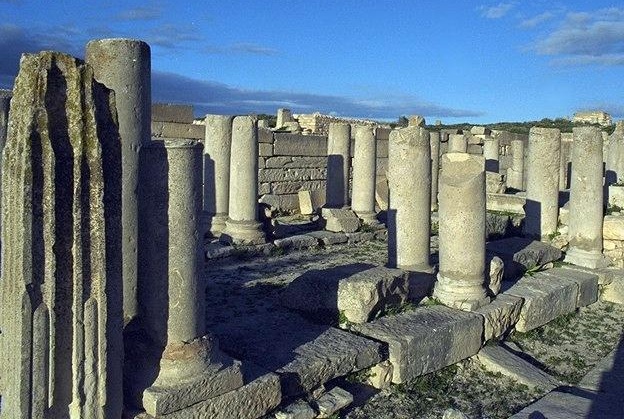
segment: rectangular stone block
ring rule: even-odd
[[[270,143],[272,144],[274,140],[273,133],[269,128],[258,127],[258,142],[261,143]]]
[[[323,136],[305,135],[285,133],[274,133],[274,155],[279,156],[327,156],[327,138]]]
[[[296,211],[298,208],[298,194],[288,194],[282,195],[270,194],[266,194],[260,197],[259,202],[260,203],[266,204],[274,208],[287,211]]]
[[[167,138],[172,138],[195,139],[203,141],[205,136],[205,125],[198,125],[182,123],[166,122],[153,122],[151,124],[152,137]]]
[[[267,194],[271,193],[271,184],[269,183],[259,183],[258,188],[258,194],[261,195]]]
[[[515,297],[511,295],[499,294],[492,302],[474,311],[484,317],[484,342],[501,336],[512,328],[517,322],[519,318],[523,302],[522,298]]]
[[[261,182],[274,182],[297,181],[325,180],[327,176],[327,168],[311,168],[287,169],[268,168],[258,170],[258,180]]]
[[[613,240],[624,241],[624,216],[618,215],[605,215],[603,223],[603,239],[608,240]]]
[[[271,184],[271,192],[275,194],[293,194],[298,193],[302,190],[309,190],[307,191],[324,189],[325,191],[326,186],[326,182],[323,180],[319,181],[301,181],[279,182],[275,182]]]
[[[453,309],[442,306],[434,306],[420,308],[392,316],[383,317],[370,323],[353,326],[360,334],[388,344],[389,352],[389,359],[394,368],[392,383],[402,383],[424,374],[435,371],[474,355],[479,351],[482,342],[483,324],[483,317],[477,314]]]
[[[483,148],[481,145],[475,144],[468,144],[467,147],[466,152],[470,154],[481,155],[483,154]]]
[[[384,128],[378,127],[375,131],[375,136],[377,140],[389,140],[389,135],[392,130],[393,129],[388,128]]]
[[[262,157],[269,157],[273,156],[273,145],[269,143],[259,143],[259,156]]]
[[[165,122],[173,122],[189,124],[193,123],[194,117],[192,105],[167,104],[163,103],[153,103],[151,109],[152,121]]]
[[[516,326],[516,330],[523,332],[527,332],[543,325],[553,320],[558,317],[575,311],[577,307],[578,295],[578,286],[573,282],[559,279],[551,276],[547,276],[542,273],[538,273],[531,277],[523,277],[503,294],[522,298],[524,302]]]
[[[600,298],[604,301],[620,304],[624,304],[624,274],[617,274],[619,275],[614,275],[609,283],[603,286]],[[620,272],[624,272],[624,271],[620,270]]]
[[[505,271],[504,275],[505,279],[514,279],[523,275],[526,270],[538,266],[542,266],[546,264],[560,259],[562,255],[561,250],[542,242],[520,237],[512,237],[505,239],[487,242],[486,247],[487,251],[498,256],[504,261],[505,267]]]
[[[562,280],[572,281],[578,285],[578,292],[577,307],[583,307],[595,303],[598,299],[598,275],[573,269],[563,268],[556,268],[543,271],[544,274],[548,276],[552,276]]]
[[[327,157],[309,157],[287,156],[275,156],[267,159],[266,164],[266,168],[326,168],[327,164]]]
[[[526,202],[526,198],[524,196],[507,194],[491,193],[487,193],[486,198],[486,209],[492,211],[511,212],[519,214],[524,214],[524,206]]]
[[[378,140],[377,143],[377,158],[387,158],[388,156],[388,147],[389,141],[387,140]]]

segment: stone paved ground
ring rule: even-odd
[[[324,269],[340,265],[356,263],[384,264],[386,260],[386,242],[373,241],[364,243],[340,245],[294,252],[249,258],[243,255],[207,262],[205,271],[208,326],[214,329],[225,323],[235,327],[237,319],[281,310],[278,301],[279,291],[296,277],[310,269]],[[472,418],[504,418],[518,411],[542,395],[499,375],[484,371],[475,361],[467,360],[443,370],[419,378],[408,384],[396,385],[380,392],[363,391],[356,399],[357,405],[339,417],[354,419],[375,418],[386,419],[415,418],[439,418],[447,407],[457,408]],[[524,357],[530,360],[566,383],[575,384],[601,359],[618,345],[623,332],[624,307],[607,303],[597,303],[526,334],[515,333],[509,338],[525,353]],[[345,384],[353,389],[362,388],[358,383],[362,377],[354,374]]]

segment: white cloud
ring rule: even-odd
[[[524,28],[533,28],[553,18],[555,14],[549,11],[545,12],[537,15],[531,18],[525,19],[520,22],[519,27]]]
[[[486,18],[491,19],[497,19],[501,18],[507,14],[516,4],[515,2],[502,2],[497,5],[493,6],[482,6],[478,9],[481,11],[481,15]]]

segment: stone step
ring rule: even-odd
[[[560,419],[585,418],[616,419],[620,419],[624,418],[624,406],[619,399],[590,391],[577,388],[566,388],[551,392],[536,402],[526,407],[522,410],[508,419],[532,419],[537,418]]]
[[[332,379],[375,365],[385,359],[382,344],[335,328],[310,322],[293,312],[276,310],[272,312],[237,318],[231,323],[225,322],[216,326],[216,333],[223,351],[240,360],[256,364],[279,375],[283,396],[288,397],[307,393]]]
[[[414,310],[396,315],[383,317],[372,322],[353,326],[355,330],[361,334],[386,343],[389,350],[389,359],[394,368],[392,383],[402,383],[424,374],[435,371],[474,355],[479,351],[482,342],[483,326],[483,317],[478,314],[448,308],[444,306],[431,306],[418,308]]]
[[[595,303],[598,299],[598,287],[599,279],[598,275],[593,274],[589,272],[584,272],[566,267],[560,267],[543,271],[543,275],[554,277],[563,280],[571,281],[578,286],[578,290],[577,307],[583,307]]]
[[[479,308],[473,312],[484,316],[484,341],[488,341],[494,338],[498,338],[515,326],[519,319],[523,303],[522,298],[512,296],[503,293],[498,295],[488,304]]]
[[[512,286],[504,292],[504,294],[522,298],[523,303],[519,318],[515,328],[521,332],[527,332],[551,321],[558,317],[575,311],[577,307],[578,295],[578,286],[575,282],[552,275],[547,275],[542,272],[538,272],[532,276],[523,277]]]
[[[497,373],[500,373],[514,380],[531,388],[538,389],[544,391],[550,391],[557,387],[560,383],[551,376],[532,364],[500,346],[484,346],[475,357],[486,370]]]

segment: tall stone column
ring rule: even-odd
[[[616,127],[613,133],[609,136],[608,147],[608,155],[605,156],[606,164],[605,183],[609,184],[622,183],[624,182],[624,121],[616,121]]]
[[[485,138],[483,146],[483,156],[485,159],[485,170],[490,172],[499,173],[499,152],[500,142],[498,138]]]
[[[486,203],[484,161],[484,157],[462,153],[449,153],[442,156],[439,192],[439,272],[433,295],[446,305],[462,309],[473,310],[489,302],[484,284],[485,278],[485,239]]]
[[[204,218],[213,237],[219,237],[225,228],[225,223],[228,216],[231,148],[233,116],[217,115],[206,115],[205,122],[206,126],[204,146],[204,193],[203,206]]]
[[[438,206],[438,182],[439,174],[440,152],[440,132],[434,131],[430,133],[430,142],[431,164],[431,211],[437,210]]]
[[[10,102],[12,95],[12,91],[10,90],[0,89],[0,170],[2,166],[2,151],[4,147],[6,140],[9,115]],[[0,197],[1,195],[1,169],[0,171]],[[1,210],[1,199],[0,201],[0,212]]]
[[[389,141],[388,160],[389,203],[387,224],[388,230],[388,248],[389,266],[414,271],[431,272],[430,258],[431,162],[431,148],[429,134],[425,129],[419,126],[413,126],[391,131]]]
[[[524,141],[520,140],[511,140],[511,150],[512,158],[511,167],[507,169],[506,185],[508,188],[512,188],[519,191],[524,190],[524,186],[523,182],[524,176]]]
[[[265,236],[257,219],[258,215],[258,156],[257,123],[256,118],[249,116],[234,117],[232,131],[232,142],[230,168],[229,213],[224,232],[221,236],[221,240],[228,243],[244,245],[262,244],[266,242]]]
[[[115,92],[121,142],[122,174],[122,242],[124,291],[124,320],[126,324],[137,315],[137,299],[138,233],[139,154],[141,146],[151,141],[151,56],[149,44],[141,41],[130,39],[103,39],[88,42],[86,49],[86,60],[93,68],[96,79]]]
[[[532,127],[529,134],[528,153],[526,161],[527,180],[526,189],[526,201],[525,210],[526,216],[524,220],[523,235],[540,239],[546,238],[557,230],[558,218],[559,174],[561,137],[559,129]]]
[[[156,370],[152,372],[140,371],[146,375],[157,374],[156,380],[142,394],[142,407],[151,415],[158,417],[183,409],[193,404],[238,387],[243,383],[239,365],[224,365],[216,341],[207,332],[205,324],[205,291],[200,277],[203,259],[201,249],[200,218],[202,202],[202,145],[199,141],[179,139],[154,140],[143,148],[142,170],[152,179],[145,189],[145,196],[149,198],[149,207],[143,205],[145,225],[150,231],[151,240],[142,243],[149,258],[147,268],[151,274],[151,284],[140,283],[141,307],[145,310],[142,314],[157,350],[162,351]]]
[[[565,261],[573,264],[590,268],[597,268],[606,267],[607,263],[603,253],[603,141],[600,128],[593,127],[573,127],[572,160],[572,173],[569,210],[569,233],[570,242],[569,249],[566,254]]]
[[[19,73],[16,79],[2,169],[2,277],[0,281],[0,381],[3,418],[120,418],[122,413],[123,314],[122,308],[121,211],[121,157],[114,93],[95,81],[91,67],[68,55],[47,51],[22,56]]]
[[[467,137],[462,134],[450,134],[448,141],[448,146],[447,153],[465,153],[467,150]]]
[[[361,220],[366,224],[379,224],[376,218],[375,205],[376,158],[376,140],[374,130],[371,126],[356,125],[354,131],[355,142],[354,147],[353,176],[352,209]]]
[[[349,175],[351,155],[351,125],[344,123],[329,123],[328,146],[326,205],[329,208],[342,208],[349,205]]]

